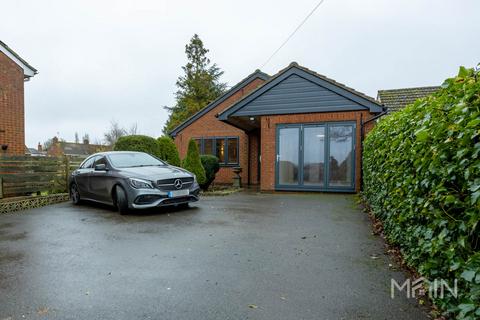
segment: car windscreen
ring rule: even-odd
[[[133,167],[154,166],[163,166],[167,164],[158,159],[148,154],[144,153],[119,153],[117,154],[112,154],[108,155],[109,160],[114,167],[121,168]]]

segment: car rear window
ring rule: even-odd
[[[119,153],[117,154],[112,154],[108,155],[109,160],[114,167],[123,168],[132,167],[155,166],[163,166],[167,164],[164,162],[148,154],[144,153]]]

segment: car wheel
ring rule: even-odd
[[[116,199],[115,204],[119,212],[119,213],[123,215],[128,213],[129,212],[127,196],[123,188],[119,186],[116,186]]]
[[[70,198],[73,204],[77,205],[80,204],[81,199],[80,196],[78,189],[78,187],[74,182],[70,187]]]

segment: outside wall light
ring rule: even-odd
[[[1,147],[2,150],[5,151],[8,149],[8,145],[6,144],[2,144]]]

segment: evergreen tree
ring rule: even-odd
[[[212,65],[206,54],[210,51],[205,48],[201,39],[195,34],[185,48],[188,61],[186,65],[182,67],[184,74],[177,79],[176,85],[178,89],[175,94],[176,102],[173,107],[164,107],[170,112],[169,117],[163,129],[164,134],[167,134],[182,122],[198,111],[202,109],[226,91],[226,84],[221,82],[219,78],[223,75],[223,71],[214,63]]]
[[[170,165],[177,166],[181,166],[181,163],[178,151],[176,146],[174,142],[171,138],[167,136],[162,136],[164,137],[160,137],[157,139],[159,146],[159,150],[160,148],[159,155],[160,159],[167,161]]]
[[[201,163],[200,156],[197,144],[192,138],[189,142],[186,156],[183,162],[182,167],[192,173],[196,175],[197,181],[200,185],[204,184],[207,180],[205,170]]]

